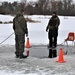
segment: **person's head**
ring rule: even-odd
[[[22,9],[21,8],[20,12],[23,16],[24,14],[24,10]]]
[[[57,14],[58,13],[54,12],[53,11],[52,16],[56,16]]]

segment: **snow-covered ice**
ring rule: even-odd
[[[46,27],[48,23],[49,19],[51,16],[43,16],[37,15],[39,16],[35,15],[32,15],[34,16],[26,16],[24,17],[28,17],[34,20],[37,20],[41,22],[42,23],[29,23],[28,21],[27,25],[28,23],[29,35],[31,45],[44,45],[48,44],[48,36],[46,31]],[[60,24],[58,34],[58,44],[61,44],[68,35],[69,32],[75,32],[75,28],[74,30],[75,26],[75,17],[66,16],[68,17],[64,18],[64,16],[59,16],[60,20]],[[11,24],[0,24],[0,42],[7,38],[8,36],[14,32],[12,28],[13,24],[12,26],[12,22]],[[14,20],[13,19],[13,16],[5,15],[7,16],[3,15],[5,16],[1,15],[0,16],[3,16],[1,17],[0,18],[0,20],[7,21],[8,23],[10,17],[10,21]],[[3,43],[4,44],[9,44],[14,45],[15,43],[14,39],[14,35],[12,35],[8,40]],[[72,44],[70,41],[69,44]]]
[[[64,60],[67,62],[62,63],[56,62],[58,58],[59,57],[55,58],[52,58],[52,59],[45,57],[40,57],[40,55],[38,52],[37,57],[34,55],[37,51],[37,49],[39,53],[40,51],[38,50],[42,50],[43,53],[44,48],[47,52],[48,51],[45,45],[43,48],[43,46],[37,47],[38,46],[34,47],[31,47],[30,50],[30,54],[28,58],[27,59],[23,59],[15,58],[14,52],[15,50],[14,46],[4,46],[6,45],[0,47],[0,75],[5,75],[3,74],[8,75],[75,75],[75,59],[74,61],[75,56],[74,52],[71,53],[71,50],[75,51],[73,46],[67,48],[65,45],[63,48],[63,50],[69,49],[68,50],[70,53],[68,53],[68,54],[64,56]],[[63,46],[58,46],[57,50],[58,50]],[[43,56],[44,56],[42,53],[40,54]]]
[[[27,25],[28,23],[29,34],[30,44],[33,46],[29,49],[30,53],[30,56],[26,59],[19,59],[15,58],[14,52],[15,50],[15,45],[14,47],[15,43],[15,36],[13,35],[6,41],[2,44],[0,46],[0,75],[75,75],[75,47],[73,46],[69,46],[70,47],[63,46],[61,45],[57,47],[57,52],[59,56],[59,51],[61,47],[65,53],[65,51],[68,51],[68,54],[66,55],[64,55],[64,60],[67,62],[63,63],[59,63],[55,61],[59,58],[58,57],[56,58],[51,58],[53,59],[47,58],[48,54],[48,50],[46,46],[48,43],[48,39],[47,35],[48,36],[46,31],[46,27],[48,23],[49,19],[52,16],[46,16],[34,15],[32,16],[26,16],[33,19],[34,20],[42,21],[39,23],[29,23],[28,21]],[[65,17],[63,16],[59,16],[61,22],[60,22],[58,38],[58,44],[61,44],[67,36],[68,34],[68,32],[75,32],[75,27],[74,23],[75,17],[71,17],[69,16]],[[9,35],[13,33],[12,25],[13,27],[12,23],[10,24],[0,24],[0,42],[1,42],[9,36]],[[11,21],[13,20],[13,16],[7,15],[0,15],[0,21],[5,22],[5,21],[9,22],[7,21]],[[70,45],[73,43],[71,42],[69,42]],[[35,46],[32,45],[37,45]]]

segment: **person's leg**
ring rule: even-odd
[[[19,36],[19,52],[20,58],[27,58],[27,56],[23,55],[25,44],[25,37],[26,36],[23,35]]]
[[[52,58],[52,36],[51,31],[50,29],[48,34],[49,42],[49,53],[48,57],[51,58]]]
[[[48,34],[49,42],[49,47],[52,47],[52,36],[51,31],[50,29]]]
[[[57,47],[57,37],[54,37],[54,47]]]
[[[52,58],[57,57],[57,51],[55,47],[52,51],[52,55],[54,57]]]
[[[18,40],[18,35],[15,35],[15,50],[16,48],[15,54],[18,59],[19,56],[19,40],[18,42],[19,38]]]
[[[19,38],[19,54],[22,55],[24,51],[24,45],[25,39],[23,35],[20,35]]]
[[[58,33],[58,29],[55,29],[55,33],[54,40],[54,47],[57,47],[57,41]]]
[[[52,47],[52,37],[51,37],[49,42],[49,46]]]
[[[54,31],[53,43],[53,47],[54,46],[52,54],[53,54],[53,57],[57,57],[57,52],[56,48],[57,46],[57,42],[58,30],[56,28]]]
[[[49,56],[47,57],[52,58],[52,49],[49,49]]]

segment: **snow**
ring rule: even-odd
[[[29,23],[29,22],[27,23],[29,31],[29,37],[30,43],[32,47],[30,49],[26,49],[30,51],[30,54],[28,58],[27,59],[23,59],[15,58],[14,52],[15,50],[14,44],[15,46],[15,39],[14,41],[15,37],[14,34],[7,40],[3,43],[0,46],[0,75],[75,75],[75,48],[73,45],[72,47],[72,43],[70,41],[69,44],[70,46],[69,47],[63,46],[58,46],[57,48],[57,52],[59,56],[59,51],[61,47],[65,53],[65,51],[68,51],[68,54],[66,55],[64,55],[64,60],[67,62],[63,63],[60,63],[56,62],[58,58],[58,57],[50,59],[51,58],[47,58],[48,54],[48,49],[43,45],[47,45],[48,43],[48,33],[46,31],[46,27],[48,23],[49,19],[51,16],[32,15],[33,16],[26,16],[24,17],[28,17],[34,20],[37,20],[41,22],[39,23]],[[75,17],[65,16],[66,17],[62,16],[59,16],[61,22],[60,23],[58,35],[58,44],[61,44],[67,36],[69,32],[75,32],[75,27],[74,23],[75,21]],[[13,24],[12,23],[10,24],[0,24],[0,43],[4,40],[11,34],[14,32],[12,28]],[[13,16],[7,15],[0,15],[0,21],[4,22],[8,22],[13,20]],[[36,45],[37,46],[32,46],[32,45]]]
[[[42,22],[40,23],[29,23],[28,21],[27,25],[28,23],[29,37],[31,45],[44,45],[48,44],[48,34],[47,36],[48,33],[46,31],[46,27],[48,23],[49,19],[51,16],[45,16],[37,15],[39,16],[35,15],[31,15],[33,16],[26,16],[24,17],[28,17],[32,19],[32,20],[36,20]],[[65,17],[63,16],[59,16],[60,20],[60,24],[58,34],[58,44],[61,44],[68,35],[69,32],[75,32],[74,26],[75,27],[74,23],[75,21],[75,17],[71,17],[69,16]],[[9,36],[14,32],[12,26],[13,26],[12,22],[11,24],[0,24],[1,28],[0,26],[0,42],[5,39]],[[4,21],[8,22],[13,20],[13,16],[7,15],[0,15],[0,21],[6,22]],[[3,43],[4,44],[9,44],[14,45],[15,43],[14,39],[14,35],[12,35],[8,40]],[[72,44],[70,41],[69,44]]]
[[[0,75],[39,75],[35,73],[36,74],[29,73],[31,74],[20,74],[16,72],[14,73],[8,73],[4,71],[0,71]]]
[[[7,15],[0,15],[0,21],[5,22],[13,21],[13,16]]]
[[[74,61],[75,54],[72,53],[70,56],[69,54],[64,56],[64,60],[67,61],[63,63],[55,62],[58,60],[58,56],[57,58],[51,58],[53,59],[47,58],[41,58],[33,57],[30,55],[27,59],[23,59],[15,58],[14,55],[13,50],[14,52],[14,46],[9,46],[11,47],[7,46],[9,47],[5,46],[1,46],[0,49],[0,75],[75,75],[75,59]],[[33,46],[30,50],[30,51],[35,50],[38,49],[38,51],[42,49],[43,50],[45,50],[43,49],[47,47],[36,47],[35,48],[34,50],[34,47]],[[71,51],[69,50],[70,48],[69,46],[68,50]],[[64,48],[66,48],[65,46]]]

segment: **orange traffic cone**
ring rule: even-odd
[[[65,62],[63,56],[63,52],[62,48],[60,48],[60,52],[58,60],[56,62],[64,63]]]
[[[29,38],[27,38],[26,46],[24,47],[29,48],[32,47],[30,45]]]

